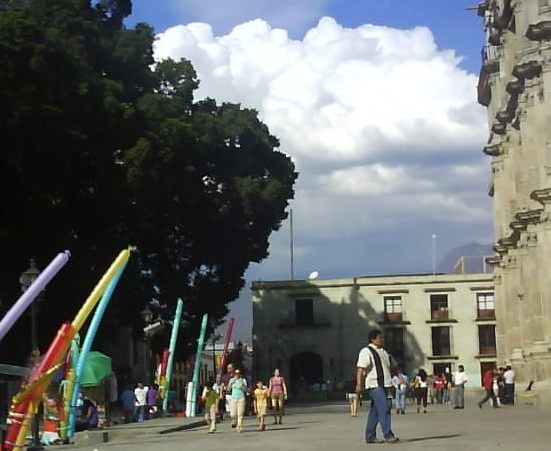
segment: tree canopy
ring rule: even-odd
[[[198,333],[200,315],[205,312],[218,321],[227,313],[227,303],[235,299],[244,283],[243,275],[250,262],[259,262],[267,256],[269,234],[280,227],[292,192],[296,174],[292,160],[278,149],[279,142],[259,119],[256,111],[229,103],[218,104],[214,99],[193,100],[199,80],[190,60],[153,62],[154,29],[143,23],[128,29],[123,19],[131,13],[131,0],[0,0],[0,189],[4,196],[0,208],[0,309],[5,312],[19,295],[18,277],[33,256],[42,268],[61,250],[70,249],[73,258],[46,290],[47,301],[40,307],[40,334],[44,346],[62,321],[71,318],[120,249],[132,244],[138,248],[108,311],[110,325],[137,322],[138,313],[151,298],[173,305],[179,295],[184,298],[185,340],[191,341]],[[19,325],[0,346],[3,356],[19,360],[29,350],[28,331]]]

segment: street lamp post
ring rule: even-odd
[[[212,353],[213,373],[213,380],[216,380],[217,375],[216,360],[216,343],[219,339],[223,337],[223,335],[219,334],[214,334],[212,337]]]
[[[146,380],[142,381],[145,383],[149,383],[150,370],[151,362],[150,355],[151,351],[150,347],[151,335],[155,332],[152,330],[145,330],[150,324],[153,319],[153,313],[147,304],[144,309],[139,313],[146,325],[146,328],[144,328],[145,347],[144,364],[144,375]]]
[[[25,292],[34,282],[40,274],[40,270],[36,267],[35,260],[31,258],[30,261],[30,265],[28,269],[21,273],[19,280],[22,292]],[[27,447],[27,451],[38,451],[44,449],[40,442],[39,433],[39,427],[38,412],[33,415],[32,424],[32,443]],[[36,305],[40,298],[31,304],[31,309],[30,313],[31,317],[31,343],[32,353],[38,350],[37,323],[36,312],[37,314]]]

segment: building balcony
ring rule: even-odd
[[[397,313],[389,313],[385,312],[384,315],[384,321],[387,322],[402,322],[403,318],[403,316],[401,312]]]
[[[442,308],[440,309],[431,311],[431,318],[432,320],[436,320],[445,321],[449,319],[449,313],[448,309],[444,309]]]
[[[447,309],[441,309],[437,310],[431,310],[431,319],[426,321],[426,323],[437,323],[452,322],[454,323],[459,322],[455,319],[452,319],[449,314],[449,310]]]
[[[492,74],[499,72],[499,56],[500,52],[498,47],[490,46],[484,46],[481,52],[482,64],[479,76],[477,91],[478,91],[478,102],[485,106],[489,105],[491,98],[491,88],[489,83],[489,79]]]
[[[289,316],[281,318],[278,323],[278,329],[309,329],[324,328],[331,327],[332,323],[329,317],[324,315],[316,315],[312,318],[305,318],[301,320],[298,319],[294,316]]]
[[[433,355],[436,356],[451,355],[450,349],[452,349],[450,347],[442,346],[441,347],[434,349],[433,350]]]
[[[480,346],[479,349],[479,355],[476,357],[482,358],[491,357],[495,357],[497,354],[496,347],[494,346]]]
[[[444,353],[434,354],[431,356],[427,356],[427,360],[432,361],[441,361],[458,360],[459,358],[458,356],[450,354],[450,350],[448,349],[446,354]]]
[[[489,74],[486,73],[483,67],[480,72],[478,84],[477,88],[478,98],[478,103],[482,105],[487,107],[490,103],[491,99],[491,88],[489,84]]]
[[[379,324],[391,326],[393,325],[396,326],[402,326],[411,324],[411,322],[404,319],[403,315],[401,312],[393,313],[388,313],[384,312],[382,320],[378,321]]]
[[[495,313],[495,309],[486,309],[480,310],[481,309],[477,310],[477,320],[495,320],[496,318]]]

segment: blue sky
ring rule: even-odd
[[[464,59],[461,66],[472,72],[478,72],[480,65],[480,51],[483,41],[481,22],[475,11],[465,10],[477,4],[478,0],[297,0],[292,3],[314,6],[305,9],[303,18],[290,18],[278,11],[278,6],[286,3],[267,0],[250,0],[255,7],[251,8],[249,2],[231,2],[215,0],[133,0],[133,13],[127,22],[130,26],[138,22],[146,22],[154,26],[156,31],[160,32],[174,25],[192,22],[206,22],[212,25],[216,34],[225,34],[238,24],[258,17],[268,20],[273,26],[286,28],[294,38],[300,38],[308,28],[316,24],[321,16],[326,15],[333,17],[346,26],[354,27],[366,23],[401,28],[410,28],[416,26],[427,26],[432,30],[440,47],[446,49],[455,49]],[[218,8],[218,13],[213,15],[212,8]],[[202,4],[204,8],[198,7],[197,3]]]
[[[194,65],[202,82],[195,98],[208,96],[255,109],[281,142],[281,149],[294,159],[299,175],[292,207],[294,212],[295,275],[299,280],[315,270],[324,278],[352,277],[373,274],[429,272],[432,267],[432,234],[436,235],[438,261],[451,249],[471,242],[492,243],[492,206],[486,190],[490,179],[489,160],[480,152],[488,136],[485,109],[476,103],[476,88],[483,38],[481,18],[465,9],[478,3],[474,0],[245,0],[134,0],[134,12],[126,23],[148,22],[159,34],[155,49],[156,59],[188,57]],[[270,237],[270,257],[260,264],[252,264],[246,275],[248,281],[289,279],[289,221]],[[237,336],[248,340],[251,320],[250,294],[247,288],[232,306],[232,315],[237,316]]]

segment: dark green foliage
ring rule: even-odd
[[[137,314],[153,296],[172,307],[179,295],[185,299],[185,340],[192,341],[197,336],[201,314],[205,312],[217,320],[227,314],[226,304],[235,299],[244,282],[243,275],[250,262],[258,262],[268,255],[268,237],[283,221],[288,200],[293,197],[294,167],[289,158],[275,149],[280,145],[254,112],[233,104],[218,105],[212,98],[194,103],[193,93],[200,83],[189,60],[160,62],[153,70],[153,29],[144,23],[128,30],[122,21],[131,11],[130,0],[23,0],[0,2],[0,189],[3,195],[0,210],[0,311],[6,311],[19,294],[18,277],[32,255],[43,268],[60,250],[70,249],[74,257],[48,288],[40,316],[40,338],[44,346],[62,321],[71,318],[118,252],[129,244],[138,246],[109,309],[107,325],[133,324],[138,332],[141,327]],[[24,318],[0,346],[2,359],[22,361],[29,347]],[[102,331],[105,338],[114,332],[105,326]]]
[[[243,374],[247,375],[249,369],[245,367],[244,363],[245,355],[243,344],[240,342],[238,342],[237,346],[231,351],[227,354],[226,359],[226,365],[232,363],[235,369],[239,369]]]

